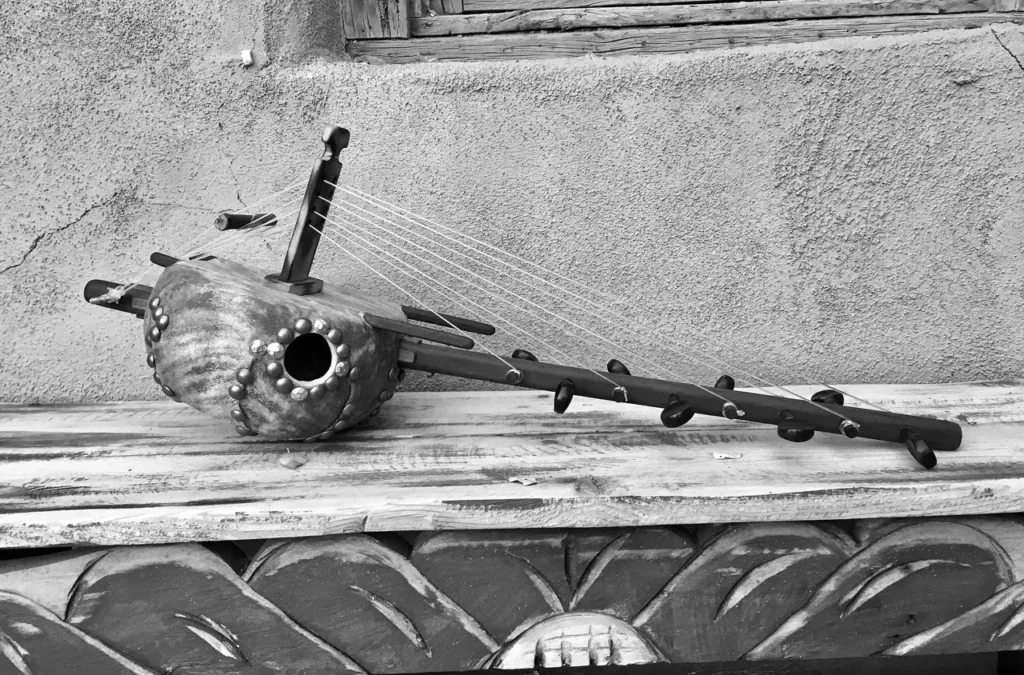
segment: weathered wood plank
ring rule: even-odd
[[[527,391],[448,394],[401,394],[367,425],[320,444],[287,444],[243,439],[194,410],[168,402],[70,406],[0,406],[0,547],[140,543],[280,537],[353,532],[524,527],[612,527],[692,523],[994,513],[1019,510],[1024,494],[1024,389],[1018,384],[852,387],[848,391],[891,410],[954,420],[964,425],[964,444],[959,452],[941,453],[937,470],[922,471],[900,445],[831,436],[811,446],[782,441],[772,428],[712,418],[697,419],[675,431],[659,426],[657,410],[581,399],[563,416],[550,414],[550,395]],[[292,452],[306,461],[293,470],[280,462]],[[516,477],[533,477],[535,485],[509,481]],[[715,460],[715,452],[739,458]]]
[[[409,544],[400,538],[359,534],[268,542],[241,576],[200,545],[108,548],[74,580],[46,569],[48,560],[63,569],[68,561],[57,554],[36,560],[34,587],[49,578],[66,604],[55,614],[18,595],[0,592],[0,667],[42,666],[27,673],[66,672],[46,665],[82,661],[111,672],[250,675],[291,672],[408,673],[589,666],[856,658],[880,654],[906,656],[1021,649],[1024,645],[1024,519],[1006,516],[835,523],[760,523],[671,528],[575,529],[428,533]],[[0,576],[12,564],[0,562]]]
[[[343,33],[347,39],[404,38],[409,37],[409,16],[407,0],[345,0],[340,3]]]
[[[789,43],[795,43],[856,36],[894,35],[933,30],[979,27],[1003,22],[1024,23],[1024,16],[1011,12],[975,12],[966,14],[932,16],[922,15],[828,19],[801,21],[703,25],[668,28],[638,28],[613,30],[495,34],[371,41],[353,40],[345,48],[354,59],[375,63],[413,63],[417,62],[544,59],[565,57],[671,53]]]
[[[492,12],[510,10],[527,10],[614,6],[645,5],[678,4],[680,0],[462,0],[465,12]]]
[[[946,14],[993,11],[1001,0],[757,0],[750,2],[731,2],[598,8],[558,9],[422,17],[411,20],[410,35],[421,37],[550,30],[560,31],[651,26],[665,26],[741,22],[926,14]]]
[[[408,0],[409,17],[423,17],[450,14],[460,14],[463,10],[463,0]]]

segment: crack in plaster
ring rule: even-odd
[[[10,265],[0,270],[0,276],[23,265],[42,242],[42,241],[62,232],[79,223],[93,211],[107,205],[116,199],[119,195],[115,194],[107,199],[89,207],[79,216],[70,222],[50,231],[44,232],[34,238],[19,262]]]
[[[1021,61],[1002,41],[996,33],[995,30],[990,28],[990,31],[997,42],[1010,56],[1015,62],[1020,70],[1024,73],[1024,65]]]

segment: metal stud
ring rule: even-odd
[[[312,329],[313,326],[309,319],[301,318],[296,321],[294,325],[295,331],[296,333],[303,334],[309,333]]]
[[[397,367],[393,367],[390,371],[388,377],[389,380],[396,380],[398,376],[399,370]]]
[[[243,399],[246,395],[246,391],[245,387],[235,384],[237,385],[231,385],[228,390],[228,394],[232,399],[239,400]]]
[[[329,391],[337,391],[341,386],[341,379],[335,375],[331,375],[324,383],[324,387]]]
[[[344,420],[339,420],[333,424],[332,429],[336,430],[336,431],[344,429],[348,424],[348,422]]]
[[[331,431],[325,431],[317,436],[318,439],[323,440],[327,440],[333,437],[335,432]]]
[[[361,371],[356,367],[352,367],[349,372],[349,380],[353,381],[357,380],[361,375]]]
[[[291,329],[287,328],[282,328],[276,333],[277,342],[283,344],[288,344],[294,339],[294,335]]]
[[[252,341],[249,347],[250,353],[257,355],[263,355],[266,351],[266,345],[262,341],[257,339]]]
[[[281,377],[274,382],[274,389],[280,393],[285,394],[289,393],[293,389],[294,385],[290,379],[286,377]]]
[[[149,309],[154,310],[160,305],[161,299],[157,296],[153,296],[149,301]]]
[[[154,380],[158,385],[163,383],[162,382],[160,377],[155,371],[153,374],[153,378]]]
[[[241,425],[247,421],[247,417],[245,413],[240,408],[236,408],[231,410],[230,414],[233,420]]]
[[[344,359],[350,355],[351,351],[349,344],[341,344],[336,348],[336,352],[339,358]]]
[[[291,390],[290,395],[292,399],[298,401],[302,401],[306,399],[309,395],[309,391],[303,387],[296,387]]]
[[[332,343],[336,345],[341,345],[343,338],[343,334],[338,328],[334,328],[329,330],[326,336],[328,340]]]
[[[162,389],[162,390],[165,395],[169,397],[173,397],[176,395],[174,391],[169,387],[163,384]]]
[[[236,374],[236,378],[238,382],[244,385],[249,385],[253,384],[254,380],[254,376],[250,369],[246,368],[240,368]]]
[[[154,318],[158,318],[164,314],[164,310],[161,306],[156,308],[152,310],[152,315]]]
[[[267,364],[266,369],[265,369],[268,376],[275,379],[281,377],[283,374],[283,367],[280,363],[276,362],[272,362]]]
[[[404,379],[406,374],[404,369],[399,369],[397,380],[398,382],[402,382]]]
[[[335,370],[335,374],[343,378],[349,371],[349,365],[346,361],[341,361],[336,364]]]
[[[148,332],[148,336],[151,341],[155,343],[160,341],[161,337],[161,332],[160,328],[156,326],[152,326]]]
[[[356,407],[352,404],[347,404],[343,409],[341,413],[341,417],[350,417],[356,412]]]
[[[248,436],[255,435],[255,433],[246,427],[242,425],[237,425],[235,428],[236,432],[241,436]]]
[[[379,414],[380,410],[379,406],[378,408],[376,408],[370,413],[369,417],[375,417]]]
[[[384,402],[388,400],[390,398],[389,393],[391,393],[387,390],[385,390],[380,393],[379,397],[378,397],[380,401]]]
[[[268,345],[266,351],[268,357],[274,359],[278,359],[282,357],[284,353],[284,347],[279,343],[275,342]]]
[[[322,319],[316,319],[313,323],[312,327],[313,331],[318,333],[322,333],[328,330],[328,324],[326,320]]]
[[[147,361],[146,359],[147,365],[151,368],[156,368],[156,362],[155,355],[151,352],[147,354]]]
[[[326,388],[323,384],[319,384],[312,387],[309,391],[309,397],[314,400],[318,400],[323,399],[327,392]]]

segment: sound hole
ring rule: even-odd
[[[296,337],[287,347],[284,356],[284,366],[289,375],[296,380],[307,382],[316,380],[327,374],[333,364],[333,354],[330,344],[324,336],[316,333],[307,333]]]

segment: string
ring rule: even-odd
[[[340,244],[324,233],[322,227],[318,230],[315,226],[311,225],[309,227],[318,233],[345,253],[392,285],[415,302],[442,319],[465,337],[472,340],[468,334],[453,323],[442,316],[428,305],[390,279],[357,256],[353,254]],[[486,351],[509,367],[509,369],[518,372],[518,370],[508,361],[489,349],[481,340],[474,341],[478,344]]]
[[[162,271],[150,269],[147,265],[139,274],[136,281],[126,284],[122,284],[110,289],[102,295],[90,300],[93,304],[100,304],[104,302],[115,302],[133,289],[144,284],[143,282],[159,275]],[[257,207],[268,203],[287,193],[295,190],[308,182],[308,180],[301,180],[290,185],[269,196],[263,198],[254,203],[249,209],[253,210]],[[182,257],[187,259],[201,248],[208,247],[218,237],[222,236],[224,232],[218,231],[213,238],[201,247],[191,250]],[[186,244],[190,246],[203,237],[205,231],[201,231]],[[230,237],[224,244],[232,243],[237,240],[237,237]],[[298,197],[284,202],[287,204],[295,201]],[[232,235],[242,234],[234,231]],[[259,228],[251,228],[252,232]],[[218,242],[217,248],[222,248]],[[243,231],[251,234],[250,230]]]
[[[441,224],[370,194],[349,186],[334,186],[354,196],[423,228],[463,246],[536,279],[546,284],[554,286],[552,282],[515,267],[506,261],[494,257],[433,229],[424,224],[390,209],[389,206],[443,229],[460,235],[472,241],[550,274],[571,284],[613,299],[616,304],[626,304],[624,301],[611,295],[588,287],[562,274],[468,235],[453,228]],[[852,399],[882,410],[887,410],[878,405],[837,389],[833,385],[818,382],[819,385],[839,391]],[[723,340],[717,340],[710,336],[704,336],[709,340],[736,352],[742,353],[741,349]],[[658,338],[680,346],[680,342],[658,334],[653,329],[647,329]],[[816,379],[790,369],[790,374],[811,382]],[[638,323],[635,319],[611,310],[607,310],[627,321]],[[569,291],[565,291],[572,295],[593,305],[600,306]],[[762,378],[755,378],[780,389],[787,390]],[[726,362],[719,360],[720,364]],[[804,397],[794,394],[800,398]]]
[[[504,287],[497,283],[492,281],[453,262],[446,261],[452,266],[464,272],[480,279],[496,287],[502,291],[547,313],[579,330],[589,334],[613,346],[622,351],[633,354],[642,360],[647,361],[653,364],[655,368],[668,372],[675,378],[685,381],[684,379],[672,373],[663,367],[650,361],[644,357],[637,355],[630,350],[622,347],[614,342],[595,333],[563,317],[558,314],[536,304],[529,300],[524,298],[511,290]],[[408,243],[444,261],[443,257],[406,238],[390,232],[388,234]],[[457,276],[440,266],[404,249],[400,249],[405,253],[434,267],[436,267],[447,273]],[[321,197],[333,206],[371,224],[379,229],[383,228],[352,212],[344,207],[333,203]],[[732,403],[729,399],[713,391],[695,384],[689,382],[687,383],[698,387],[728,403]],[[483,288],[479,288],[484,292],[505,302],[509,302],[506,299],[495,293]],[[613,381],[597,372],[598,371],[592,371],[612,383]],[[571,336],[568,332],[561,328],[559,329]],[[524,311],[521,307],[516,307],[520,311]],[[532,315],[537,316],[535,312],[530,312]],[[354,227],[358,226],[348,223]],[[366,231],[362,227],[361,231]],[[616,383],[615,386],[621,386]],[[550,322],[545,322],[551,325]]]
[[[381,258],[369,250],[369,246],[395,260],[418,273],[432,283],[454,294],[483,311],[495,317],[500,321],[510,326],[517,332],[522,333],[532,340],[539,342],[556,353],[560,354],[571,362],[580,363],[571,358],[563,351],[551,345],[542,339],[535,336],[504,317],[472,300],[408,263],[393,255],[383,250],[383,248],[371,243],[368,246],[366,239],[352,232],[328,216],[325,220],[330,224],[342,230],[349,236],[364,242],[361,247],[379,260]],[[617,388],[621,385],[598,371],[590,369],[580,364],[581,369],[589,370],[599,377],[605,380]],[[381,260],[408,276],[414,276],[391,263]],[[435,289],[431,289],[450,300],[451,298]],[[458,301],[452,301],[463,308],[467,307]],[[346,221],[344,222],[351,227],[358,227]],[[400,249],[404,254],[409,252]]]
[[[525,271],[519,269],[507,262],[472,247],[464,243],[435,230],[421,223],[417,222],[367,198],[352,192],[361,192],[353,188],[351,192],[346,186],[333,186],[363,200],[375,206],[400,217],[433,233],[441,236],[506,266],[511,267],[517,271],[536,279],[541,282],[554,287],[562,293],[566,293],[578,299],[617,315],[624,321],[622,328],[634,334],[649,340],[653,338],[644,335],[640,332],[629,327],[628,322],[633,321],[631,318],[614,311],[602,307],[597,303],[565,289],[561,289],[551,282]],[[693,350],[699,354],[703,354],[704,358],[714,361],[733,371],[741,373],[753,380],[757,380],[786,392],[842,419],[848,421],[846,417],[841,414],[784,387],[729,364],[720,358],[699,350]],[[479,242],[488,247],[501,252],[515,259],[521,260],[579,286],[580,284],[551,270],[544,268],[536,264],[485,243]],[[345,203],[349,205],[406,231],[411,231],[384,217],[374,214],[346,201]],[[546,294],[572,307],[574,305],[558,295],[543,291],[532,285],[524,284],[535,290]],[[582,307],[576,306],[576,309],[587,313],[609,323],[615,324],[610,320]],[[655,333],[654,337],[671,342],[679,348],[683,347],[682,343],[672,339],[659,336]],[[775,395],[752,381],[749,383],[756,388],[766,392],[770,395]],[[472,257],[446,246],[445,249],[471,259]],[[688,356],[676,353],[691,362],[696,362]],[[480,241],[463,233],[458,233],[474,241]],[[379,201],[385,201],[370,195],[372,200]],[[880,406],[864,401],[862,401],[881,409]],[[433,222],[421,216],[416,218]],[[410,212],[400,207],[394,206],[403,211]],[[854,400],[862,400],[860,399],[851,395]],[[830,385],[823,385],[830,388]],[[443,228],[453,231],[449,228]]]

